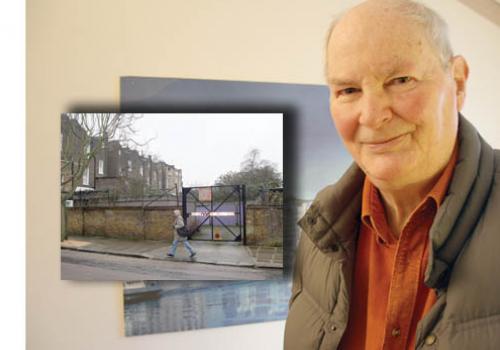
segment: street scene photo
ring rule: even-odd
[[[63,113],[61,117],[61,168],[60,172],[61,206],[61,280],[117,281],[178,280],[270,280],[283,278],[283,115],[276,113],[173,114],[107,113]],[[140,288],[130,288],[130,293],[140,295],[145,291]]]

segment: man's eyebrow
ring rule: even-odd
[[[392,66],[386,70],[383,74],[384,76],[389,77],[396,76],[400,74],[404,74],[408,71],[413,69],[414,65],[410,63],[404,64],[404,62],[399,62],[399,64]],[[327,85],[346,86],[355,86],[360,84],[357,80],[349,78],[333,77],[327,77]]]
[[[331,77],[327,79],[327,83],[330,85],[346,86],[347,85],[355,85],[359,84],[354,80],[352,79],[345,79],[339,78]]]

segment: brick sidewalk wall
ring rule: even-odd
[[[176,207],[160,208],[145,208],[115,207],[113,208],[68,208],[67,217],[67,231],[69,235],[99,236],[113,238],[143,239],[150,240],[162,240],[173,241],[173,231],[172,227],[174,220],[174,216],[173,211]]]
[[[250,245],[283,246],[283,211],[281,206],[265,205],[248,205],[246,210],[247,216],[246,222],[247,224],[247,243]]]
[[[174,211],[177,207],[149,207],[145,208],[139,207],[89,207],[85,208],[67,208],[67,235],[98,236],[112,238],[118,238],[156,240],[165,240],[171,242],[173,238],[173,233]],[[283,246],[283,212],[281,206],[259,205],[248,205],[246,210],[247,216],[247,243],[251,245],[260,245]]]

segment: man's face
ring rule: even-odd
[[[444,69],[434,49],[429,43],[420,27],[393,15],[362,15],[348,15],[338,23],[329,40],[327,55],[327,78],[331,93],[330,98],[331,114],[337,129],[347,148],[357,163],[376,185],[400,188],[427,180],[436,175],[447,163],[455,142],[458,124],[457,114],[463,99],[457,97],[457,85],[454,77],[455,63]]]

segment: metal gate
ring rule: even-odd
[[[188,229],[195,233],[191,236],[191,240],[221,241],[236,241],[246,243],[246,217],[245,213],[246,204],[245,185],[220,185],[216,186],[192,187],[182,187],[182,193],[183,217]]]

